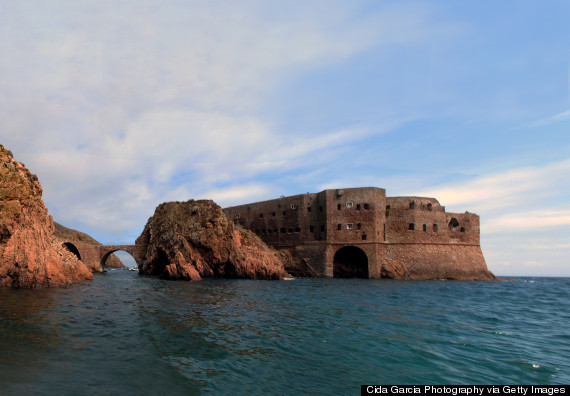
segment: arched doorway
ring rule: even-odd
[[[366,253],[360,248],[353,246],[347,246],[340,249],[335,253],[333,263],[333,276],[336,278],[369,278],[368,261]]]
[[[78,249],[73,243],[69,242],[64,242],[62,245],[69,251],[75,255],[79,260],[81,260],[81,256]]]

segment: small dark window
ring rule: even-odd
[[[235,218],[240,218],[240,213],[236,213],[235,216]]]
[[[259,217],[262,218],[263,218],[263,214],[260,214]]]
[[[270,229],[269,228],[268,233],[272,233],[272,229]]]
[[[301,233],[301,228],[300,227],[296,227],[295,230],[295,232],[299,233],[300,231]]]
[[[415,228],[415,227],[414,223],[409,223],[409,228],[407,229],[412,230],[416,229]]]
[[[324,211],[323,210],[323,208],[321,205],[319,208],[320,212]]]
[[[293,233],[294,229],[293,231],[293,228],[289,228],[288,231],[289,233]]]
[[[276,212],[272,212],[272,216],[275,217],[276,216]]]
[[[337,224],[337,230],[341,230],[342,228],[342,224]]]
[[[427,209],[430,211],[432,211],[433,207],[431,203],[428,203],[427,205]]]
[[[423,224],[423,231],[426,232],[427,232],[427,225],[425,224]]]
[[[357,204],[356,207],[357,210],[361,210],[361,204]]]
[[[390,213],[391,207],[392,206],[388,205],[386,207],[386,217],[389,217]]]
[[[286,233],[286,228],[281,228],[280,232],[281,230],[281,233]]]
[[[357,229],[360,230],[361,230],[362,226],[361,223],[358,223],[357,225]]]
[[[460,230],[460,232],[466,232],[465,227],[461,227]]]
[[[322,233],[323,232],[325,231],[325,226],[323,225],[322,224],[320,228]]]
[[[369,210],[370,206],[368,203],[365,203],[363,206],[365,210]]]
[[[415,201],[413,201],[409,204],[409,208],[411,209],[415,209],[416,206]]]
[[[433,230],[434,232],[438,232],[438,226],[437,224],[433,224]]]
[[[337,210],[341,210],[342,205],[340,204],[337,205]]]
[[[309,212],[311,212],[311,207],[308,207],[307,210]]]
[[[287,213],[288,212],[284,211],[282,212],[283,216],[286,216]]]
[[[276,227],[274,230],[274,233],[277,233],[278,231],[278,230]]]
[[[367,234],[362,234],[362,240],[366,240],[367,238]]]
[[[310,232],[313,233],[314,231],[314,226],[312,225],[310,225]]]

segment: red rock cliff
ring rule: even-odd
[[[15,161],[10,151],[0,145],[0,286],[23,287],[28,288],[65,286],[72,282],[93,278],[88,268],[71,253],[65,249],[54,236],[54,224],[41,198],[42,188],[37,178],[22,164]]]
[[[156,275],[169,279],[198,280],[204,277],[266,279],[282,279],[286,274],[281,261],[275,250],[270,248],[251,232],[237,230],[218,205],[209,200],[191,201],[185,202],[175,202],[163,203],[157,207],[154,214],[148,221],[141,235],[135,242],[141,253],[141,264],[139,268],[141,273]]]

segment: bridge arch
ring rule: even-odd
[[[81,255],[79,251],[78,247],[71,242],[63,242],[62,244],[66,249],[72,253],[80,260],[82,260]]]
[[[116,245],[114,246],[100,246],[100,256],[99,265],[102,271],[105,266],[105,264],[108,258],[114,253],[119,251],[123,251],[129,254],[134,260],[138,267],[140,264],[138,258],[138,256],[135,251],[136,250],[134,245]]]
[[[369,273],[368,258],[365,252],[361,249],[355,246],[346,246],[337,250],[334,256],[333,263],[333,276],[336,278],[369,278]]]

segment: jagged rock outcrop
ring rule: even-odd
[[[23,287],[28,288],[65,286],[72,282],[93,278],[88,268],[71,253],[65,249],[54,235],[54,224],[41,198],[42,188],[36,175],[32,174],[24,165],[14,160],[11,152],[0,145],[0,286]]]
[[[63,241],[74,242],[80,242],[96,246],[102,245],[96,240],[89,235],[74,229],[71,229],[60,224],[54,221],[55,231],[54,235]],[[114,268],[123,269],[127,268],[122,262],[116,255],[112,254],[107,259],[105,263],[105,268]]]
[[[141,253],[139,269],[141,273],[161,276],[168,279],[197,280],[207,277],[224,278],[281,279],[287,275],[282,263],[276,251],[265,244],[253,232],[235,229],[233,222],[227,218],[219,206],[210,200],[191,200],[186,202],[170,202],[159,205],[154,214],[148,221],[142,233],[136,241],[137,247]]]

